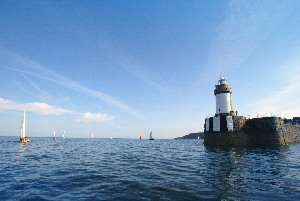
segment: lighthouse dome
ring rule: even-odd
[[[226,79],[222,76],[220,76],[219,84],[221,84],[219,85],[223,84],[227,85],[228,84]]]

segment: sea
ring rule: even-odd
[[[204,146],[203,140],[159,140],[117,139],[31,138],[31,142],[27,144],[20,143],[17,137],[0,137],[0,200],[173,200],[268,200],[273,201],[300,200],[300,144],[294,144],[287,146],[265,148],[261,147],[245,148],[214,148]]]

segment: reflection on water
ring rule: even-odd
[[[300,183],[299,179],[290,180],[291,171],[287,165],[287,157],[291,154],[296,154],[298,157],[300,152],[292,153],[288,147],[283,147],[281,148],[273,148],[269,149],[259,148],[251,148],[247,149],[239,148],[207,148],[206,153],[208,161],[207,168],[206,180],[211,186],[214,189],[218,199],[243,200],[251,200],[255,199],[262,200],[274,198],[275,200],[282,199],[286,199],[286,193],[293,198],[299,198]],[[298,168],[294,169],[296,172],[300,173],[299,165]],[[288,191],[290,190],[293,185],[293,191]]]
[[[239,180],[239,176],[241,173],[240,166],[241,168],[242,157],[245,151],[242,149],[218,149],[208,148],[206,151],[208,161],[207,172],[207,182],[210,183],[212,188],[215,189],[215,193],[219,199],[225,198],[229,198],[240,197],[235,193],[242,191],[241,184]]]
[[[19,150],[17,155],[16,160],[19,161],[23,159],[23,155],[26,149],[26,145],[28,144],[22,143],[19,142]]]

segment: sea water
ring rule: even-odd
[[[202,140],[155,140],[101,139],[39,138],[31,138],[31,142],[27,144],[19,143],[17,137],[0,137],[0,200],[135,200],[281,200],[300,200],[300,144],[294,144],[286,147],[274,148],[211,148],[204,146]]]

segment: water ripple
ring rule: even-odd
[[[15,137],[0,137],[0,200],[69,200],[73,198],[77,200],[300,200],[300,145],[297,144],[281,148],[248,148],[236,148],[226,149],[205,147],[202,140],[162,140],[148,141],[113,139],[72,139],[32,138],[30,143],[21,145]]]

